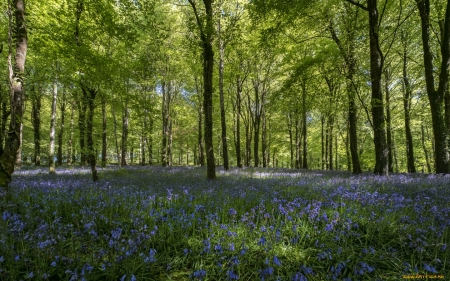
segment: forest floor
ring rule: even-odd
[[[99,170],[100,182],[92,183],[89,169],[64,167],[57,169],[57,175],[48,175],[45,168],[25,167],[14,174],[9,201],[0,198],[0,280],[354,280],[450,280],[450,175],[398,174],[387,178],[370,175],[352,176],[346,172],[251,168],[233,169],[229,172],[218,170],[218,180],[212,181],[206,180],[206,169],[199,167],[178,167],[168,168],[135,166],[120,169],[112,167]]]

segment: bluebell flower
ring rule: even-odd
[[[228,213],[229,215],[234,216],[238,213],[237,212],[234,208],[230,208],[230,209]]]
[[[231,251],[235,251],[235,247],[234,243],[230,243],[229,246],[229,250]]]
[[[30,279],[34,277],[34,272],[32,271],[33,272],[29,272],[26,277],[26,279]]]
[[[239,275],[234,272],[235,271],[229,270],[227,272],[227,280],[237,280],[239,279]]]
[[[50,264],[52,267],[56,267],[57,263],[56,265],[56,261],[54,261]]]
[[[263,235],[257,243],[258,245],[263,246],[266,244],[266,239]]]
[[[197,278],[195,279],[203,280],[206,275],[206,271],[202,269],[195,271],[192,275],[192,277]]]
[[[307,277],[305,277],[302,273],[298,272],[292,277],[292,281],[308,281]]]
[[[280,266],[281,266],[282,263],[277,256],[274,256],[273,261],[275,265]]]
[[[432,273],[438,273],[436,269],[428,264],[424,263],[423,263],[425,271]]]

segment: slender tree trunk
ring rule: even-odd
[[[78,111],[79,109],[78,116],[79,137],[79,147],[81,156],[80,157],[80,165],[85,167],[86,163],[86,158],[85,137],[85,127],[87,104],[83,97],[82,100],[78,102]]]
[[[204,138],[203,137],[203,106],[198,105],[198,133],[197,137],[198,145],[198,153],[199,153],[198,157],[198,161],[201,166],[205,166],[204,146],[203,143]],[[195,80],[197,93],[200,98],[200,93],[202,90],[198,83],[197,78]]]
[[[168,164],[171,169],[173,165],[173,141],[172,126],[173,126],[171,117],[170,119],[169,117],[168,132],[168,137],[167,154]]]
[[[148,161],[149,165],[153,165],[153,138],[152,136],[153,132],[153,128],[154,124],[153,115],[150,115],[149,124],[149,128],[148,147],[149,159]]]
[[[404,111],[404,119],[405,125],[406,143],[407,165],[408,173],[415,173],[416,171],[414,160],[414,150],[413,139],[411,129],[411,119],[410,113],[412,92],[411,87],[407,73],[407,51],[406,53],[407,48],[405,43],[405,46],[403,56],[403,87],[404,95],[403,99]]]
[[[382,72],[384,60],[380,47],[379,36],[379,16],[377,6],[377,0],[368,0],[369,28],[371,73],[371,86],[372,92],[371,101],[374,135],[375,155],[376,161],[374,173],[380,175],[388,175],[389,171],[388,150],[386,136],[386,126],[384,113],[383,98],[381,83]]]
[[[93,136],[93,124],[95,105],[95,99],[97,94],[97,90],[90,88],[86,88],[82,86],[82,89],[87,100],[88,106],[88,116],[86,125],[87,133],[87,153],[88,161],[91,167],[92,178],[94,182],[98,180],[98,175],[96,165],[96,160],[97,158],[95,154]]]
[[[3,153],[5,145],[6,133],[6,127],[8,119],[8,117],[10,114],[10,112],[7,107],[7,103],[8,99],[9,99],[7,95],[4,95],[1,100],[1,104],[2,110],[1,115],[0,134],[0,155]]]
[[[292,121],[293,117],[291,112],[290,111],[287,115],[287,125],[289,138],[290,150],[290,163],[289,167],[292,168],[294,168],[294,160],[295,162],[294,155],[294,139],[293,126]]]
[[[434,74],[436,70],[433,64],[433,53],[431,49],[430,36],[431,32],[430,9],[430,0],[416,0],[421,20],[424,66],[426,87],[429,100],[433,127],[435,149],[434,153],[435,159],[436,173],[450,173],[450,167],[449,136],[447,129],[443,109],[445,94],[448,88],[448,80],[450,64],[450,1],[447,1],[447,5],[445,15],[444,27],[442,31],[441,42],[441,62],[438,89],[435,88],[435,81]]]
[[[128,150],[127,152],[128,147],[127,146],[128,138],[129,118],[129,112],[130,112],[128,104],[128,98],[126,98],[125,104],[125,108],[123,109],[122,122],[122,130],[121,151],[121,166],[127,166],[128,164],[126,159]]]
[[[58,95],[58,81],[56,77],[55,76],[55,80],[53,82],[53,89],[52,110],[50,124],[50,141],[48,157],[49,174],[56,174],[55,163],[55,141],[56,119],[56,103]],[[56,70],[58,67],[57,65]]]
[[[39,93],[33,93],[32,100],[32,120],[33,124],[34,142],[34,162],[35,166],[40,166],[40,134],[41,120],[40,116],[41,110],[41,94]]]
[[[170,96],[169,98],[170,92],[170,81],[168,86],[165,81],[162,84],[162,136],[161,157],[161,162],[163,167],[166,167],[169,161],[168,160],[167,144],[169,135],[169,108]]]
[[[236,141],[235,145],[236,149],[237,164],[238,168],[242,168],[241,150],[240,125],[240,121],[242,113],[241,111],[242,95],[242,84],[239,77],[238,76],[236,86],[237,84],[236,101],[236,108],[237,112],[236,117]]]
[[[197,11],[195,2],[192,0],[188,0],[192,7],[196,18],[200,33],[203,49],[203,81],[204,85],[203,104],[203,108],[205,115],[205,132],[204,134],[206,150],[207,172],[207,179],[216,179],[214,152],[213,145],[213,119],[212,114],[213,104],[212,100],[213,90],[213,78],[214,56],[212,44],[214,31],[213,22],[213,15],[212,0],[203,0],[204,6],[205,6],[206,16],[205,23],[203,23]]]
[[[267,167],[269,162],[268,156],[268,152],[267,133],[267,118],[265,109],[263,107],[262,112],[262,136],[262,148],[263,164],[263,168],[265,168]]]
[[[70,127],[68,144],[67,149],[67,163],[69,166],[72,165],[73,149],[73,138],[74,120],[74,108],[73,103],[71,107],[71,112]]]
[[[220,103],[221,125],[221,133],[223,164],[225,171],[229,171],[229,163],[228,152],[227,135],[226,124],[225,111],[225,107],[223,83],[224,69],[224,58],[225,44],[221,36],[221,30],[220,19],[218,24],[219,38],[219,89]]]
[[[106,97],[104,93],[103,92],[101,97],[102,111],[102,142],[101,165],[102,167],[106,167],[107,161],[107,123],[106,104]]]
[[[330,115],[328,118],[328,139],[329,139],[328,143],[329,147],[328,149],[329,153],[328,158],[328,166],[329,170],[333,170],[333,133],[334,119],[331,115],[331,112]]]
[[[390,81],[390,74],[388,69],[387,68],[384,72],[385,80],[385,89],[386,111],[386,123],[387,137],[388,159],[388,169],[389,173],[393,173],[393,146],[392,133],[391,120],[390,99],[390,91],[389,87]]]
[[[63,139],[65,124],[65,117],[66,101],[65,92],[63,91],[62,99],[60,105],[60,116],[61,114],[60,121],[60,126],[58,134],[58,146],[57,159],[57,163],[60,167],[63,163]]]
[[[9,129],[6,138],[4,151],[0,157],[0,187],[7,189],[11,180],[11,176],[14,171],[15,159],[20,146],[20,129],[22,121],[23,113],[24,79],[24,74],[26,55],[28,42],[25,15],[25,0],[14,0],[15,31],[13,32],[11,8],[9,11],[9,56],[10,84],[11,90],[10,95],[10,107],[11,115]],[[14,69],[12,66],[12,38],[14,37],[16,41],[16,51]]]
[[[302,129],[303,149],[302,147],[303,153],[302,168],[304,169],[308,169],[308,161],[307,156],[308,158],[307,148],[308,150],[307,143],[307,118],[306,97],[306,77],[303,78],[302,91]]]
[[[121,168],[122,161],[120,153],[119,142],[118,132],[117,125],[117,121],[115,113],[115,110],[112,110],[114,125],[115,144],[116,148],[116,152],[118,164],[118,167]]]
[[[254,167],[258,167],[259,165],[259,137],[261,118],[261,107],[263,106],[261,103],[261,99],[259,93],[259,81],[256,81],[252,84],[254,84],[255,96],[255,111],[253,119],[254,141]]]
[[[351,168],[353,174],[361,174],[362,170],[360,164],[358,152],[357,123],[357,109],[355,99],[356,94],[355,91],[355,85],[354,76],[356,72],[356,59],[354,51],[355,49],[355,30],[352,26],[348,25],[349,27],[344,31],[348,34],[349,42],[349,48],[344,47],[336,33],[332,22],[330,22],[329,30],[333,39],[339,48],[341,55],[344,59],[346,64],[347,91],[348,103],[348,127],[349,125],[348,133],[352,167]],[[358,8],[354,13],[351,10],[348,15],[353,14],[355,23],[358,17]]]
[[[421,126],[421,135],[422,147],[423,149],[426,162],[427,170],[428,173],[432,173],[431,164],[430,166],[429,156],[425,141],[425,132],[423,124]]]

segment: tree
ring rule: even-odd
[[[434,55],[431,46],[431,37],[432,31],[431,29],[430,0],[416,0],[417,6],[421,21],[422,41],[423,47],[423,56],[425,75],[426,89],[429,101],[434,135],[435,149],[435,155],[436,173],[450,173],[449,133],[443,110],[444,101],[448,92],[448,86],[450,62],[450,0],[444,1],[446,4],[445,14],[442,25],[440,39],[441,64],[439,68],[439,75],[437,89],[435,82],[435,71],[438,67],[434,65],[433,60]],[[450,112],[450,102],[445,105],[446,112]]]
[[[11,180],[11,176],[14,171],[14,166],[17,152],[20,147],[20,132],[23,114],[24,78],[24,73],[27,50],[28,45],[27,28],[25,17],[25,0],[14,0],[13,5],[15,22],[13,27],[11,11],[9,16],[10,22],[9,46],[10,65],[9,63],[10,75],[10,88],[11,86],[10,105],[11,117],[4,150],[0,158],[0,187],[7,188]],[[12,37],[16,40],[15,45],[14,68],[12,65]]]
[[[213,23],[213,13],[212,4],[213,0],[202,0],[205,8],[205,20],[201,19],[195,0],[188,0],[193,10],[199,30],[201,42],[202,42],[203,56],[203,83],[204,87],[203,98],[203,108],[205,116],[204,136],[206,148],[207,174],[207,179],[216,179],[214,154],[213,145],[213,121],[212,110],[213,104],[212,100],[213,88],[213,78],[214,56],[212,44],[212,38],[214,30]]]

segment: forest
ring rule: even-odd
[[[268,280],[311,281],[334,280],[446,280],[450,278],[450,83],[450,0],[6,0],[0,2],[0,274],[0,280],[109,280],[113,281],[160,280]]]
[[[450,21],[448,1],[296,1],[292,2],[272,1],[109,1],[62,1],[27,1],[25,10],[25,1],[2,2],[2,51],[0,149],[2,153],[2,178],[9,178],[14,167],[11,163],[14,157],[16,168],[25,163],[50,166],[50,172],[55,172],[55,166],[92,163],[93,175],[96,165],[117,164],[123,166],[135,164],[171,166],[178,165],[206,165],[208,178],[215,178],[214,166],[279,167],[330,170],[347,170],[357,174],[368,171],[381,175],[397,172],[449,173],[450,94],[448,89]],[[14,91],[15,80],[23,82],[21,89]]]

